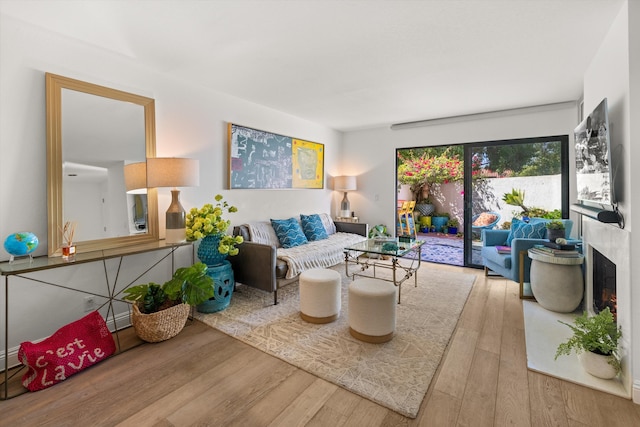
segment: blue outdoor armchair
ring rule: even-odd
[[[512,240],[510,246],[511,252],[507,254],[498,253],[496,246],[506,246],[510,230],[494,229],[483,229],[483,233],[481,254],[486,275],[490,270],[504,277],[520,283],[525,283],[530,281],[529,276],[531,261],[525,252],[535,245],[539,245],[549,241],[545,238],[525,238],[517,237]],[[563,219],[562,221],[565,225],[565,238],[569,239],[573,225],[573,221],[569,219]],[[521,251],[524,251],[522,270],[521,269],[519,256]],[[530,222],[548,222],[548,220],[532,218]]]

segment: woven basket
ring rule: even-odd
[[[187,320],[190,310],[190,306],[186,304],[180,304],[158,312],[149,314],[141,313],[137,305],[133,304],[131,319],[132,323],[137,335],[143,340],[149,342],[160,342],[171,338],[178,334],[183,328]]]

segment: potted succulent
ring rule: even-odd
[[[621,337],[622,333],[608,307],[593,316],[589,316],[587,312],[575,318],[574,325],[559,321],[573,330],[573,336],[558,346],[555,359],[562,355],[570,355],[572,351],[576,352],[581,363],[588,373],[599,378],[610,379],[616,376],[621,371],[621,366],[618,351],[618,342]]]
[[[454,234],[454,235],[458,233],[459,222],[457,219],[453,218],[447,221],[448,233],[450,234]]]
[[[138,336],[142,339],[149,342],[158,342],[171,338],[179,333],[184,326],[188,317],[190,306],[199,304],[214,296],[213,279],[207,275],[207,266],[202,263],[197,263],[190,266],[177,269],[170,280],[161,285],[152,282],[131,287],[124,291],[124,299],[133,302],[132,313],[131,317],[133,326]]]
[[[547,229],[547,237],[549,241],[554,242],[559,238],[565,238],[565,226],[563,222],[559,220],[550,220],[545,225]]]

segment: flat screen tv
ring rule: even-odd
[[[606,98],[574,129],[575,145],[577,195],[578,201],[589,205],[600,205],[604,208],[611,208],[615,203],[611,167],[611,146],[608,115],[607,100]]]

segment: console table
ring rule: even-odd
[[[125,348],[121,345],[118,327],[116,323],[116,315],[113,305],[114,301],[124,301],[120,296],[126,288],[136,283],[138,279],[165,260],[170,259],[171,263],[171,271],[175,271],[174,254],[179,247],[191,246],[191,263],[195,261],[195,252],[191,242],[173,244],[160,241],[139,245],[126,246],[119,248],[81,253],[76,254],[73,260],[65,260],[60,257],[36,257],[31,260],[27,258],[12,262],[0,262],[0,275],[4,277],[5,293],[4,320],[5,324],[4,351],[4,378],[0,392],[0,400],[5,400],[23,393],[26,389],[13,395],[9,395],[9,335],[10,331],[9,322],[10,278],[20,278],[38,283],[105,299],[105,302],[95,309],[107,307],[107,313],[104,320],[112,320],[115,335],[117,352],[122,352],[134,347],[138,344]],[[77,266],[81,264],[102,262],[106,286],[105,290],[101,293],[74,288],[33,277],[29,274],[46,270]],[[152,264],[144,267],[144,271],[133,280],[123,286],[118,281],[118,276],[124,257],[161,250],[167,251],[161,258]],[[117,266],[117,272],[113,283],[109,283],[108,271],[106,263],[108,259],[119,259]],[[18,375],[20,368],[10,376]],[[20,309],[15,306],[11,309]]]

